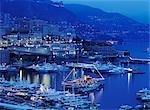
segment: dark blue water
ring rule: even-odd
[[[100,91],[95,93],[96,98],[96,102],[101,104],[101,108],[104,109],[118,109],[121,105],[126,104],[134,106],[141,103],[136,100],[136,93],[139,89],[144,88],[150,88],[150,84],[149,79],[150,81],[150,76],[149,67],[150,65],[146,64],[140,64],[138,65],[134,65],[134,67],[139,68],[146,73],[144,74],[130,74],[120,75],[106,76],[106,80],[104,88]],[[131,52],[131,56],[135,58],[149,58],[149,52],[145,52],[145,49],[149,47],[149,42],[143,42],[145,43],[139,42],[130,42],[126,43],[122,43],[124,44],[122,45],[117,46],[118,49],[124,50],[128,50]]]
[[[144,88],[150,88],[150,84],[149,79],[150,79],[149,68],[150,65],[146,64],[140,64],[138,65],[133,65],[138,68],[139,68],[145,72],[144,74],[132,74],[118,75],[114,75],[108,76],[110,75],[104,75],[104,76],[106,79],[105,83],[104,88],[94,92],[95,96],[95,103],[96,103],[100,104],[102,109],[106,110],[110,109],[113,110],[117,109],[122,105],[124,104],[133,105],[133,106],[141,103],[136,100],[136,93],[139,89]],[[59,73],[39,74],[34,72],[26,71],[20,71],[20,73],[18,74],[0,74],[1,77],[5,77],[8,80],[14,80],[18,78],[21,80],[26,81],[33,83],[43,83],[48,86],[49,86],[58,90],[62,90],[62,88],[61,83],[64,77],[66,77],[69,72],[64,73],[60,72]],[[145,52],[145,49],[149,47],[149,43],[147,42],[143,43],[139,42],[132,42],[128,43],[123,43],[123,45],[118,45],[116,48],[123,50],[128,50],[131,52],[131,56],[135,58],[148,58],[150,57],[148,52]],[[94,75],[95,77],[99,77],[96,74],[88,73]]]
[[[145,51],[147,48],[150,48],[150,42],[146,41],[148,42],[136,41],[138,42],[123,42],[123,44],[122,45],[118,45],[117,44],[116,49],[121,50],[129,50],[131,54],[131,58],[132,57],[135,58],[133,57],[138,58],[150,58],[150,53]]]

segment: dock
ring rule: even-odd
[[[36,55],[41,56],[39,55],[43,56],[47,56],[52,55],[52,52],[47,48],[33,48],[35,47],[31,48],[19,47],[15,48],[9,48],[11,54],[12,53],[23,55]]]
[[[25,105],[22,106],[21,104],[16,104],[18,105],[5,103],[0,103],[0,109],[1,107],[7,109],[5,108],[10,109],[22,109],[26,110],[27,109],[35,109],[35,108]]]
[[[145,63],[143,64],[150,63],[150,59],[145,59],[135,58],[129,57],[130,62],[133,63],[142,64]]]

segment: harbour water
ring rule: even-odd
[[[136,92],[142,88],[150,88],[150,81],[149,83],[150,76],[149,67],[150,65],[146,64],[135,64],[137,65],[132,65],[130,66],[134,66],[145,72],[144,74],[131,74],[119,75],[107,76],[105,84],[104,89],[98,92],[96,92],[96,102],[100,102],[101,104],[102,109],[116,109],[120,107],[121,105],[125,104],[134,106],[138,104],[140,104],[136,99]],[[118,46],[118,50],[119,48],[121,49],[128,50],[131,52],[131,56],[137,58],[149,58],[149,53],[144,51],[146,50],[145,49],[149,47],[149,42],[143,42],[145,43],[137,42],[128,42],[130,43],[125,43],[122,45]]]
[[[135,64],[133,65],[129,65],[140,69],[141,70],[145,72],[144,74],[132,74],[130,73],[122,75],[110,75],[104,74],[105,80],[106,78],[104,87],[99,90],[93,92],[95,97],[94,99],[96,104],[97,103],[100,104],[102,109],[107,110],[113,110],[117,109],[122,105],[124,104],[133,105],[133,106],[141,103],[136,100],[136,92],[141,89],[144,88],[150,88],[150,84],[149,79],[150,79],[149,68],[150,65],[146,64]],[[17,80],[26,81],[32,83],[37,83],[41,84],[41,83],[46,85],[57,90],[62,90],[63,88],[61,84],[64,78],[70,72],[65,73],[61,72],[55,73],[41,74],[29,71],[21,70],[20,70],[19,74],[15,74],[13,73],[11,74],[1,73],[0,76],[3,77],[8,80],[12,81]],[[131,56],[137,58],[149,58],[149,52],[145,52],[146,48],[150,47],[149,46],[148,42],[142,43],[142,44],[139,42],[132,42],[130,43],[125,43],[122,45],[117,46],[118,50],[121,46],[121,50],[128,50],[131,52]],[[98,75],[91,73],[87,73],[93,76],[98,77]]]

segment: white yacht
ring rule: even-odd
[[[121,74],[128,73],[132,73],[132,69],[130,68],[118,67],[116,67],[108,71],[108,74]]]
[[[109,62],[105,64],[104,64],[97,62],[93,64],[95,65],[95,67],[101,72],[107,72],[112,69],[116,67],[116,66]]]
[[[83,68],[81,72],[81,73],[83,77],[81,78],[77,78],[79,79],[72,78],[75,80],[72,80],[66,81],[69,76],[73,73],[73,75],[74,77],[76,73],[77,74],[76,70],[75,69],[74,67],[72,70],[65,79],[62,83],[62,84],[64,87],[64,88],[68,89],[72,89],[72,88],[76,90],[78,92],[84,92],[82,93],[87,92],[97,89],[99,89],[97,88],[104,84],[104,78],[100,73],[101,78],[93,78],[89,76],[84,75],[84,73]]]
[[[35,65],[34,64],[31,66],[27,67],[27,69],[31,69],[36,71],[40,73],[47,73],[52,72],[56,72],[69,71],[69,68],[66,67],[61,65],[46,63],[45,61],[43,64],[39,64]]]

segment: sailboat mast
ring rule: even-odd
[[[76,77],[76,70],[77,69],[73,68],[73,79],[72,77],[73,81]]]
[[[85,77],[84,76],[84,71],[82,67],[81,69],[81,78]]]

